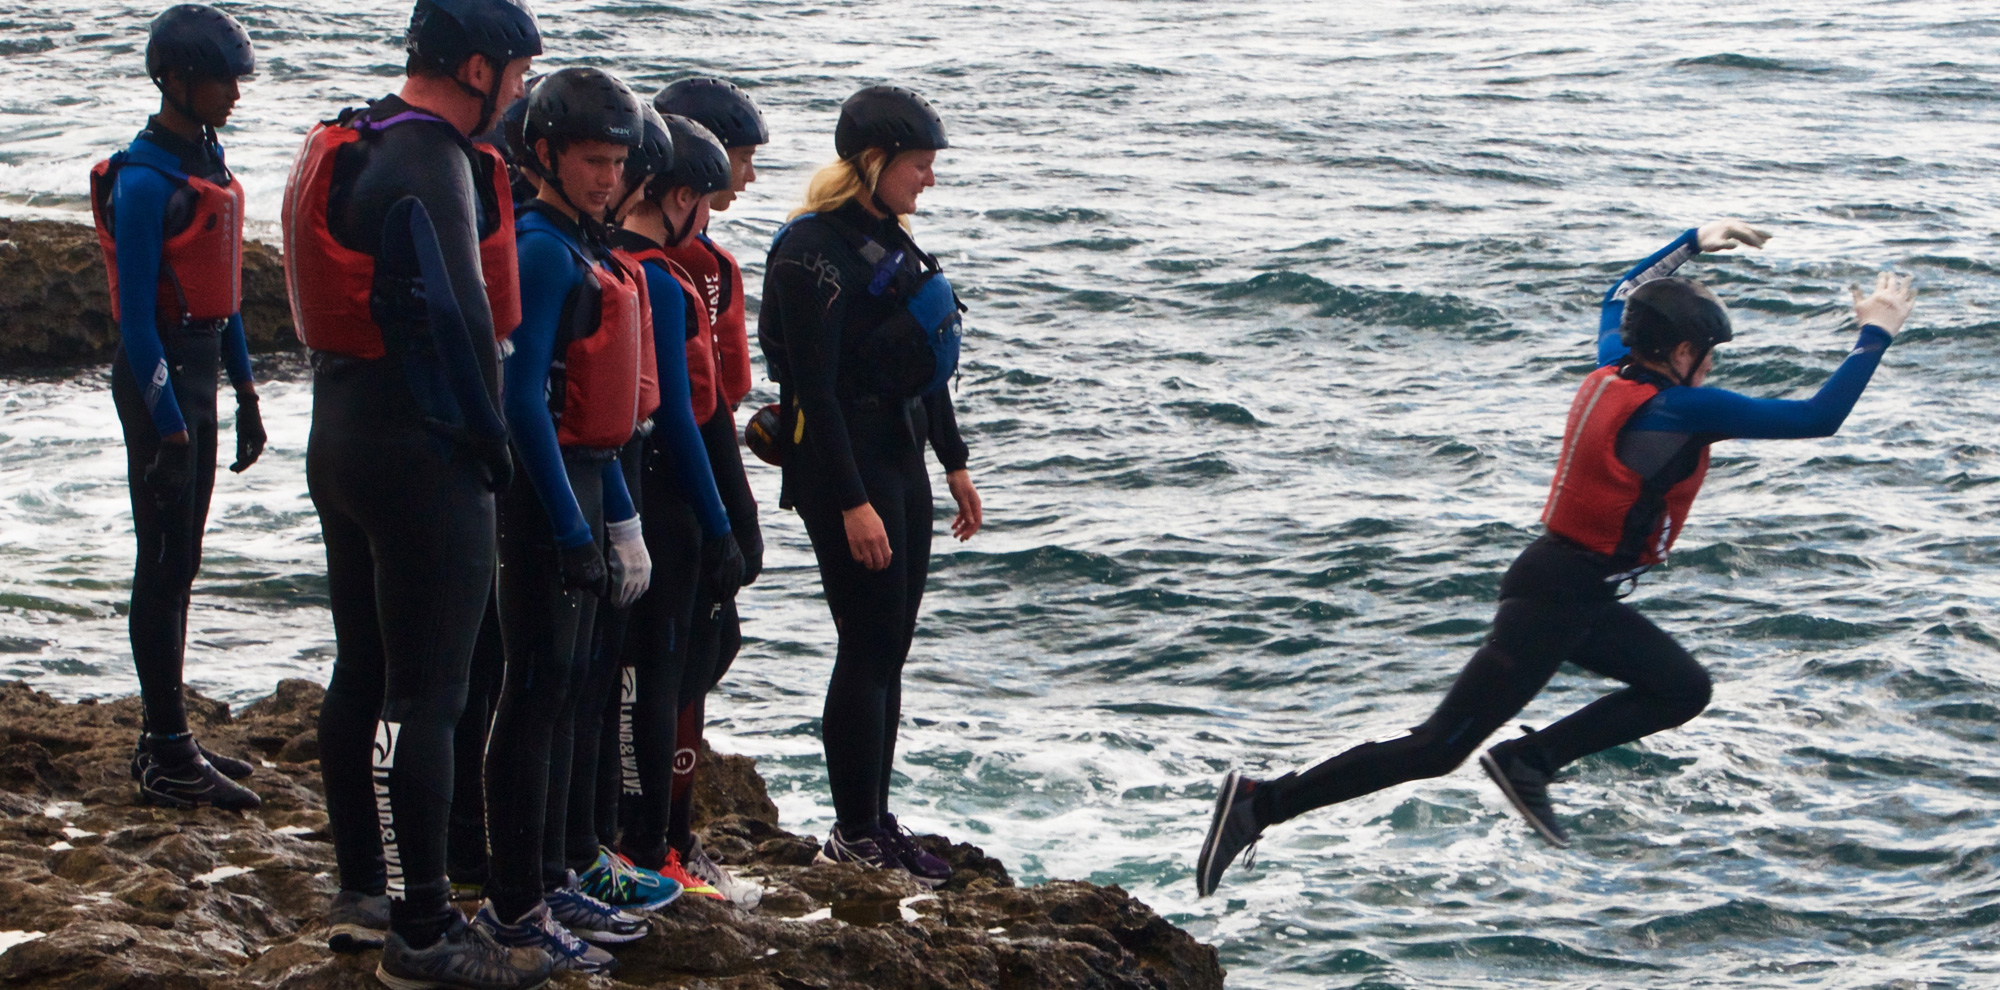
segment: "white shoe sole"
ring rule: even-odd
[[[1237,797],[1241,775],[1240,771],[1231,770],[1224,777],[1207,836],[1198,859],[1196,880],[1199,898],[1212,895],[1219,883],[1205,887],[1202,879],[1208,875],[1210,866],[1217,851],[1222,830],[1221,826],[1232,810]]]
[[[1534,814],[1520,797],[1489,751],[1480,754],[1480,766],[1493,781],[1517,812],[1543,840],[1558,849],[1569,848],[1569,842],[1554,833]]]
[[[451,990],[457,985],[449,982],[434,980],[397,977],[389,973],[379,964],[375,972],[376,979],[391,990]],[[548,977],[538,982],[518,989],[520,990],[538,990],[549,982]]]

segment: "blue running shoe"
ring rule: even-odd
[[[649,927],[645,919],[622,911],[584,892],[574,871],[570,871],[564,886],[544,895],[543,902],[557,923],[585,940],[606,944],[614,944],[635,941],[648,933]]]
[[[472,922],[473,926],[485,932],[501,947],[535,949],[545,952],[553,963],[553,972],[568,971],[595,974],[608,974],[616,969],[618,960],[605,950],[585,943],[554,920],[546,904],[539,904],[514,924],[500,923],[489,900],[482,905]]]
[[[601,846],[598,858],[594,865],[577,879],[583,892],[613,907],[630,912],[652,912],[670,904],[682,894],[684,888],[678,882],[657,872],[640,868],[621,855]]]

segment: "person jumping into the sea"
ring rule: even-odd
[[[1914,304],[1910,278],[1882,272],[1871,296],[1853,291],[1859,339],[1847,358],[1810,400],[1759,399],[1701,385],[1712,365],[1713,348],[1734,336],[1726,309],[1710,289],[1673,273],[1700,252],[1762,246],[1769,236],[1739,220],[1720,219],[1688,231],[1632,268],[1607,292],[1601,309],[1597,370],[1586,377],[1571,407],[1543,521],[1548,529],[1519,555],[1503,577],[1494,627],[1430,718],[1401,737],[1358,745],[1305,771],[1259,782],[1233,770],[1225,776],[1195,874],[1200,896],[1212,894],[1226,868],[1271,825],[1407,781],[1448,774],[1536,695],[1565,661],[1627,684],[1542,730],[1499,743],[1480,755],[1480,765],[1540,836],[1560,848],[1569,842],[1547,793],[1559,768],[1577,759],[1682,724],[1703,710],[1711,696],[1709,675],[1673,638],[1620,599],[1646,570],[1663,561],[1681,531],[1707,469],[1709,445],[1721,440],[1826,437],[1841,426]]]

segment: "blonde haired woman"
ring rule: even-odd
[[[811,178],[805,203],[774,242],[767,265],[758,336],[772,377],[781,387],[785,504],[797,509],[812,540],[839,643],[823,716],[823,738],[837,823],[819,855],[822,860],[903,870],[934,887],[949,879],[949,865],[918,847],[887,806],[900,712],[900,682],[926,580],[932,531],[932,495],[922,450],[927,440],[942,465],[958,511],[951,532],[962,541],[977,533],[983,517],[947,386],[957,367],[960,304],[935,259],[916,245],[904,220],[933,179],[935,154],[948,146],[942,121],[922,96],[901,87],[875,86],[858,91],[843,104],[834,139],[840,159]]]

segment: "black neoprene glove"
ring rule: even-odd
[[[745,560],[733,536],[703,540],[700,550],[702,576],[717,599],[730,597],[742,586],[745,569]]]
[[[162,509],[169,509],[181,503],[186,497],[192,480],[193,444],[161,441],[152,464],[144,472],[143,481],[156,506]]]
[[[464,442],[468,450],[486,473],[486,486],[491,492],[498,494],[506,490],[513,480],[515,468],[509,444],[505,437],[488,439],[468,437]]]
[[[732,527],[732,533],[739,548],[743,562],[743,572],[740,586],[747,586],[753,583],[760,574],[763,566],[764,544],[758,526],[737,524]]]
[[[563,548],[558,550],[562,580],[565,587],[584,590],[602,596],[608,593],[609,572],[604,557],[594,540],[573,547]]]
[[[228,466],[232,473],[242,473],[256,462],[265,448],[268,437],[261,419],[258,397],[253,393],[246,394],[239,391],[237,400],[236,439],[236,461]]]

